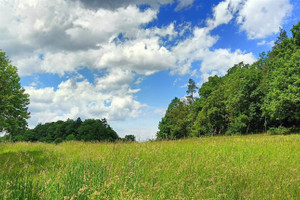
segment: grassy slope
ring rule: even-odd
[[[0,199],[92,199],[205,199],[209,198],[216,199],[300,199],[300,135],[279,136],[254,135],[250,136],[219,137],[157,142],[124,144],[111,144],[72,142],[56,145],[52,144],[32,143],[0,144],[0,195]]]

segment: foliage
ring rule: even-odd
[[[275,127],[271,127],[268,131],[269,134],[274,135],[286,135],[292,133],[292,128],[288,128],[281,126],[280,126],[276,128]]]
[[[160,139],[176,139],[183,138],[188,136],[189,119],[187,117],[189,113],[189,104],[188,106],[186,102],[180,100],[176,97],[175,97],[170,104],[166,112],[166,114],[164,118],[160,121],[159,126],[159,132],[157,132],[157,138]]]
[[[286,31],[282,30],[271,52],[261,54],[259,60],[251,65],[245,64],[242,62],[231,67],[225,76],[221,77],[216,75],[208,79],[199,89],[199,98],[193,97],[196,87],[195,81],[189,79],[186,101],[176,98],[172,100],[166,113],[159,124],[159,130],[157,134],[157,139],[173,139],[185,137],[208,135],[222,135],[245,134],[266,131],[271,127],[275,130],[279,127],[283,126],[288,127],[300,127],[300,30],[300,22],[291,29],[293,37],[288,38]]]
[[[59,143],[63,141],[79,140],[86,141],[107,141],[111,142],[116,141],[119,137],[116,132],[112,129],[105,119],[100,120],[98,119],[87,119],[83,123],[79,117],[76,121],[69,119],[66,121],[60,121],[42,124],[38,124],[34,129],[29,129],[23,133],[18,134],[14,137],[14,141],[30,141],[32,142],[37,141],[42,142],[46,142],[51,143],[49,142]]]
[[[136,141],[136,137],[133,135],[125,135],[124,140],[125,141],[129,142],[133,142]]]
[[[43,200],[56,199],[202,199],[246,199],[250,200],[265,199],[279,200],[284,199],[299,199],[300,193],[300,172],[299,168],[300,156],[300,135],[274,136],[264,135],[228,136],[197,138],[174,141],[161,141],[142,143],[124,143],[64,142],[59,144],[35,143],[0,143],[0,199],[39,199]]]
[[[189,81],[188,86],[188,90],[186,91],[187,95],[188,102],[191,104],[192,102],[193,104],[194,98],[193,94],[197,92],[195,91],[199,88],[196,86],[196,84],[193,79],[190,78]]]
[[[5,53],[0,50],[0,132],[5,131],[13,136],[25,130],[27,126],[27,121],[25,120],[29,118],[28,106],[29,102],[29,95],[25,93],[25,89],[21,87],[20,82],[19,84],[20,78],[17,73],[17,69],[15,66],[11,65],[9,60]]]

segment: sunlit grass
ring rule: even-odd
[[[57,144],[30,143],[0,144],[0,199],[300,199],[300,135],[281,136],[254,135],[252,136],[216,137],[184,140],[140,143],[94,143],[72,142]]]

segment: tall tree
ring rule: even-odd
[[[24,131],[27,127],[27,123],[26,119],[28,119],[30,115],[28,111],[29,95],[25,93],[25,89],[21,87],[19,82],[20,78],[17,73],[17,68],[10,64],[10,60],[8,58],[5,53],[0,50],[0,132],[4,131],[7,132],[13,136]]]
[[[195,83],[193,79],[190,78],[189,81],[188,86],[188,90],[186,91],[187,95],[187,98],[190,104],[192,104],[194,101],[194,96],[193,96],[196,91],[198,88]]]

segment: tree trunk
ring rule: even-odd
[[[248,134],[250,127],[250,122],[247,127],[246,134]]]

